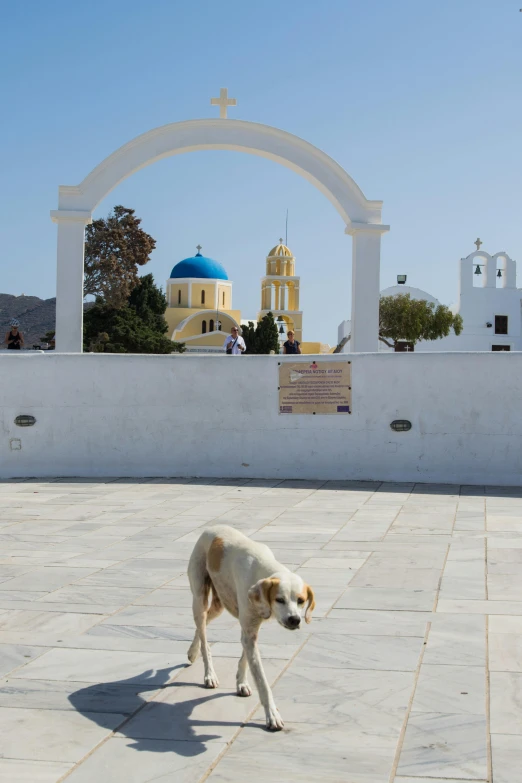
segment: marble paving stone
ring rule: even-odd
[[[378,588],[348,587],[335,605],[335,609],[363,609],[420,611],[424,612],[432,610],[435,595],[434,591],[393,588]]]
[[[491,615],[488,620],[488,629],[490,634],[500,634],[505,633],[522,635],[522,616],[502,615]]]
[[[36,659],[47,651],[45,647],[30,646],[23,644],[10,644],[0,643],[0,676],[4,676],[10,673],[14,670],[25,665],[30,661]]]
[[[522,672],[503,672],[491,671],[490,678],[491,732],[495,734],[518,734],[522,745]]]
[[[113,783],[120,781],[129,783],[197,783],[226,748],[226,743],[215,741],[202,742],[198,741],[185,742],[181,741],[140,739],[136,740],[113,737],[99,748],[68,776],[67,783]],[[251,771],[247,777],[251,781]]]
[[[55,783],[73,767],[72,763],[49,761],[37,761],[17,759],[0,759],[0,783]]]
[[[6,679],[0,682],[0,707],[13,708],[52,710],[72,710],[81,712],[132,714],[157,694],[164,685],[160,680],[155,686],[153,676],[148,683],[139,683],[127,685],[122,683],[95,684],[71,681]]]
[[[522,672],[522,636],[518,634],[506,633],[499,634],[489,633],[489,659],[491,671]]]
[[[312,627],[317,632],[336,634],[352,634],[386,636],[411,636],[424,637],[428,621],[431,619],[431,613],[427,612],[387,611],[365,610],[332,609],[329,613],[327,618],[319,618],[314,620]]]
[[[518,573],[506,574],[495,574],[489,573],[487,578],[488,594],[489,601],[500,600],[507,600],[522,601],[522,568],[519,567]]]
[[[470,779],[469,778],[465,779],[461,778],[460,779],[450,778],[436,778],[430,777],[428,778],[424,777],[396,776],[394,779],[394,783],[469,783]],[[486,778],[481,779],[473,778],[473,783],[488,783]]]
[[[423,664],[430,665],[451,665],[484,666],[486,659],[486,642],[485,621],[484,617],[469,615],[445,615],[437,613],[432,618],[432,623],[423,658]]]
[[[145,653],[166,653],[178,656],[180,661],[185,661],[188,647],[187,641],[174,641],[170,639],[150,638],[150,635],[140,637],[124,635],[105,635],[99,634],[91,635],[87,632],[80,636],[59,634],[38,634],[39,651],[43,654],[49,648],[91,650],[119,651]],[[0,637],[0,645],[31,645],[34,640],[34,635],[17,633],[2,633]],[[159,629],[159,633],[163,630],[169,629]]]
[[[306,568],[300,567],[297,572],[305,582],[313,587],[315,592],[320,592],[320,587],[324,585],[328,587],[338,585],[341,589],[347,586],[357,573],[357,568],[331,569],[323,568],[325,569]]]
[[[352,737],[345,726],[339,726],[299,723],[286,723],[284,731],[270,735],[270,742],[262,726],[262,719],[260,714],[257,721],[244,728],[234,743],[220,761],[208,778],[209,783],[228,783],[245,780],[245,759],[248,759],[248,783],[265,783],[270,780],[279,783],[309,783],[314,780],[323,783],[389,783],[390,775],[396,743],[396,738],[374,735],[361,735],[357,733]]]
[[[93,604],[100,605],[105,602],[111,606],[125,606],[132,603],[146,592],[146,588],[128,588],[114,587],[88,586],[73,584],[50,593],[45,594],[45,603],[53,602],[75,604]],[[77,611],[83,611],[80,607]]]
[[[77,580],[77,584],[84,586],[121,587],[132,588],[142,588],[144,590],[157,588],[165,584],[171,579],[181,574],[183,570],[171,571],[160,571],[146,572],[141,569],[129,568],[122,570],[115,570],[111,567],[98,572],[90,576]]]
[[[302,665],[311,667],[328,665],[329,668],[370,669],[393,671],[412,671],[416,669],[423,644],[422,639],[417,637],[367,636],[351,635],[345,636],[317,633],[310,638],[296,658]]]
[[[374,551],[367,562],[368,566],[379,567],[385,569],[389,567],[408,569],[442,569],[446,556],[446,547],[442,552],[432,547],[426,547],[424,548],[405,548],[401,551],[388,552],[384,551]]]
[[[476,560],[465,562],[448,561],[444,570],[443,576],[440,589],[440,595],[441,599],[469,599],[486,600],[486,587],[484,553],[480,551],[480,556]]]
[[[518,564],[522,569],[522,549],[498,548],[488,544],[488,568],[493,564],[498,565],[502,563],[509,563]]]
[[[185,663],[187,655],[131,652],[117,652],[101,650],[57,649],[46,652],[38,659],[18,670],[14,676],[21,679],[73,681],[101,683],[106,682],[146,683],[156,676],[154,672],[161,671],[166,679]]]
[[[107,623],[113,625],[162,625],[169,626],[182,624],[192,630],[195,629],[193,618],[193,612],[191,607],[179,605],[167,608],[154,606],[140,606],[129,606],[123,609],[116,614],[107,619]],[[214,623],[208,627],[210,628],[214,627]],[[216,621],[218,622],[223,618],[220,618]]]
[[[187,649],[194,636],[194,628],[191,628],[187,623],[179,626],[165,625],[161,626],[147,625],[136,625],[112,624],[108,623],[94,627],[88,633],[89,637],[98,638],[118,638],[153,639],[183,641],[186,643]],[[216,636],[208,633],[209,642],[216,641]],[[227,638],[223,638],[218,633],[217,638],[220,641],[231,641]],[[235,636],[238,637],[237,631]]]
[[[192,594],[188,586],[188,583],[185,577],[184,582],[180,580],[177,584],[168,583],[168,586],[154,590],[134,599],[132,603],[136,606],[143,606],[192,608]]]
[[[34,601],[44,597],[49,594],[43,591],[26,591],[14,590],[12,591],[3,591],[0,595],[0,606],[3,606],[3,602],[7,602],[8,605],[11,606],[11,602],[21,600],[25,602]]]
[[[440,598],[437,607],[437,613],[460,614],[472,614],[491,615],[495,614],[502,615],[522,615],[522,601],[496,601],[464,600],[446,599]]]
[[[290,723],[319,723],[345,726],[349,735],[368,734],[398,738],[414,683],[414,672],[405,672],[308,667],[300,663],[299,658],[275,685],[274,694],[278,708],[284,720]]]
[[[95,572],[97,569],[89,568],[72,568],[48,566],[44,566],[33,570],[29,573],[22,576],[15,577],[7,581],[0,584],[0,591],[22,590],[26,589],[30,591],[49,591],[54,590],[74,582]]]
[[[421,667],[412,707],[412,712],[449,713],[486,715],[486,681],[485,670],[483,666],[476,666],[430,665],[423,663]]]
[[[84,755],[123,722],[125,716],[111,713],[82,713],[69,711],[9,708],[0,707],[0,757],[38,760],[78,762]]]
[[[417,568],[409,569],[399,566],[388,565],[387,567],[382,564],[375,565],[370,562],[362,567],[350,582],[350,587],[362,587],[435,590],[438,586],[441,574],[440,570],[435,568],[427,569]]]
[[[81,633],[102,620],[104,616],[89,614],[18,610],[7,610],[0,617],[0,632],[31,632],[36,635],[40,632],[61,633]]]
[[[365,553],[360,553],[365,556],[358,558],[360,557],[352,556],[343,558],[313,557],[306,560],[303,564],[303,568],[316,569],[348,569],[351,571],[359,569],[366,561],[367,556],[371,554],[369,551]]]
[[[397,773],[401,775],[481,780],[487,779],[487,759],[486,720],[484,716],[435,713],[415,713],[410,716],[399,761]]]
[[[494,783],[522,783],[522,743],[519,735],[505,735],[492,733],[491,737],[493,777]]]

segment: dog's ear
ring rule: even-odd
[[[279,583],[279,579],[268,578],[260,580],[248,590],[248,596],[260,617],[264,619],[269,619],[272,613],[271,598],[271,591],[275,585]]]
[[[312,613],[315,608],[315,601],[314,592],[312,588],[308,585],[306,585],[307,600],[307,604],[305,614],[305,619],[306,623],[310,624],[312,617]]]

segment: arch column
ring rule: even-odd
[[[346,233],[351,235],[353,240],[352,259],[352,299],[351,322],[351,352],[378,352],[380,281],[380,261],[381,235],[389,230],[389,226],[378,224],[351,223],[346,229]]]
[[[56,351],[64,352],[83,353],[83,303],[85,226],[93,221],[89,211],[77,211],[57,210],[50,213],[52,220],[58,224],[57,253],[56,325]]]

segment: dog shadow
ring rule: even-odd
[[[206,742],[223,739],[221,735],[212,733],[204,734],[198,732],[203,727],[238,727],[245,725],[240,721],[233,722],[190,718],[194,710],[198,705],[233,695],[229,692],[211,692],[204,688],[201,683],[169,682],[174,670],[187,668],[186,663],[156,671],[150,670],[129,679],[91,685],[71,693],[68,697],[74,709],[102,727],[107,728],[107,713],[123,713],[126,719],[114,730],[120,735],[133,740],[132,748],[138,751],[161,752],[173,752],[181,756],[194,757],[206,751]],[[206,693],[197,699],[180,700],[172,704],[159,701],[149,701],[141,695],[153,691],[167,692],[170,688],[199,687]]]

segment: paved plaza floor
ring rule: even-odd
[[[517,783],[522,781],[522,489],[357,482],[302,482],[159,479],[35,479],[0,483],[0,783],[227,783],[433,783],[471,781]],[[235,673],[240,651],[238,622],[225,613],[208,627],[220,689],[204,690],[201,659],[190,668],[185,657],[194,630],[186,571],[189,554],[203,527],[224,522],[269,545],[281,561],[298,572],[316,590],[317,606],[312,623],[294,634],[270,622],[261,629],[261,654],[286,730],[268,734],[256,694],[244,699],[235,695]]]

